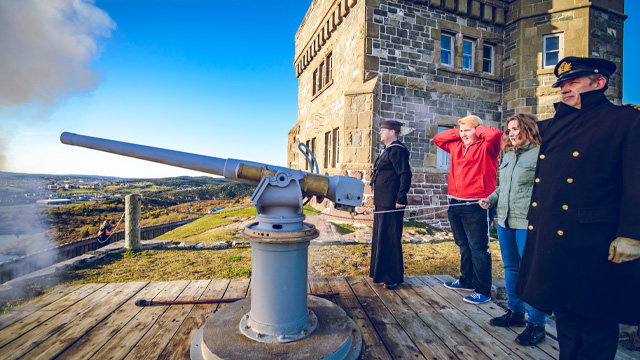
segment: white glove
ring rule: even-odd
[[[618,237],[610,244],[609,251],[609,255],[608,260],[609,260],[615,263],[620,263],[630,261],[640,258],[640,241],[634,239],[623,237]]]

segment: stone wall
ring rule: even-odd
[[[613,102],[619,105],[622,103],[622,82],[623,64],[622,60],[623,50],[623,42],[624,20],[627,17],[620,13],[608,11],[604,11],[599,8],[593,8],[590,14],[590,27],[589,56],[598,57],[602,57],[612,61],[616,64],[617,70],[611,78],[609,88],[606,93],[609,99]]]
[[[504,96],[505,110],[503,116],[503,121],[518,112],[532,112],[541,120],[551,118],[555,111],[552,103],[560,101],[560,91],[551,87],[556,80],[552,67],[543,68],[543,36],[549,34],[561,34],[563,38],[563,56],[592,56],[605,57],[621,65],[622,47],[623,15],[619,12],[622,1],[605,0],[601,1],[573,0],[539,1],[529,0],[516,0],[510,5],[504,35]],[[620,73],[613,76],[611,87],[607,94],[614,103],[620,103],[622,84]]]
[[[297,149],[297,143],[315,140],[316,146],[315,155],[323,172],[335,172],[341,169],[371,167],[371,143],[372,131],[371,120],[374,107],[372,93],[374,84],[363,84],[362,63],[364,36],[362,24],[364,0],[314,0],[296,36],[296,57],[294,61],[299,84],[298,111],[298,122],[289,133],[289,143],[288,166],[294,168],[307,169],[306,160]],[[339,157],[335,167],[331,163],[328,167],[324,167],[325,149],[325,134],[338,128]],[[331,79],[319,91],[316,86],[314,94],[314,74],[322,65],[326,70],[327,58],[331,54]]]

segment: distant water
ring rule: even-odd
[[[14,235],[0,235],[0,249],[2,249],[6,247],[11,245],[12,243],[18,239],[18,237]],[[11,259],[17,258],[19,256],[11,255],[0,254],[0,263],[8,260]]]

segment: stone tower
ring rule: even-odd
[[[308,170],[309,164],[296,145],[302,141],[314,152],[320,173],[347,175],[361,179],[366,183],[365,206],[372,206],[372,191],[368,185],[374,160],[382,147],[377,135],[380,121],[394,119],[404,123],[400,140],[411,150],[413,175],[408,205],[431,206],[413,213],[432,225],[446,227],[448,155],[437,148],[432,141],[433,135],[457,125],[457,119],[470,114],[479,115],[486,124],[500,128],[507,118],[518,112],[532,112],[541,120],[553,116],[553,102],[559,101],[559,90],[551,88],[554,65],[564,56],[592,56],[606,58],[616,63],[618,70],[612,77],[607,95],[617,104],[622,99],[622,60],[624,9],[624,0],[314,0],[296,34],[294,64],[299,83],[298,102],[298,121],[288,134],[288,167]]]

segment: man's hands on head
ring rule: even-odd
[[[640,258],[640,240],[633,239],[624,237],[618,237],[610,244],[609,251],[609,255],[608,260],[616,263],[620,263],[634,260]]]

